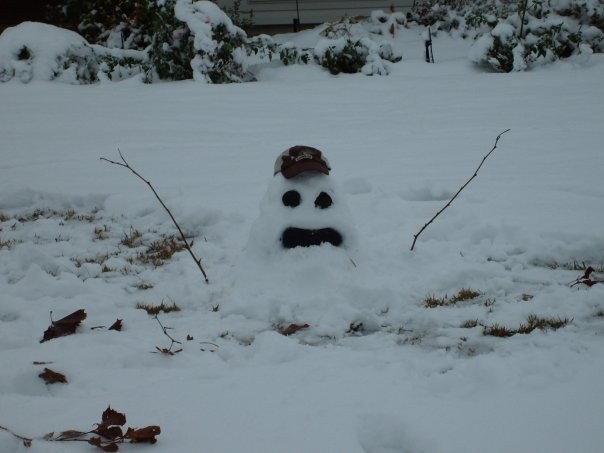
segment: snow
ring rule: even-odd
[[[600,279],[604,251],[601,134],[604,115],[601,105],[602,55],[593,54],[523,73],[491,74],[480,72],[467,60],[470,43],[440,34],[433,38],[435,64],[424,63],[423,28],[398,29],[393,42],[404,61],[389,66],[389,76],[331,75],[317,65],[279,66],[263,62],[256,83],[215,85],[186,82],[145,85],[136,80],[86,86],[16,81],[0,84],[2,155],[0,166],[0,364],[0,425],[34,439],[31,449],[0,429],[0,451],[76,452],[94,449],[86,444],[40,440],[47,432],[91,428],[108,405],[127,414],[129,426],[161,425],[156,446],[122,446],[122,451],[297,452],[600,452],[603,444],[604,285],[569,286],[584,271],[569,269],[575,263],[595,266]],[[157,267],[139,260],[150,244],[178,232],[147,186],[130,172],[98,158],[119,159],[118,148],[133,167],[152,182],[189,237],[210,278],[207,285],[186,250]],[[287,181],[272,172],[275,158],[287,147],[301,144],[322,149],[333,167],[329,176]],[[334,226],[354,239],[351,244],[282,250],[275,237],[282,225],[294,222],[310,227]],[[330,191],[334,209],[295,211],[280,205],[280,193],[292,184],[304,192]],[[563,328],[501,338],[483,335],[483,326],[519,327],[531,315],[572,321]],[[50,322],[83,307],[89,315],[74,335],[39,343]],[[137,303],[178,305],[182,311],[158,315],[183,350],[173,356],[152,352],[171,345],[155,319],[136,307]],[[414,235],[472,175],[500,132],[509,129],[470,185],[419,237],[414,252],[409,251]],[[481,292],[477,299],[429,309],[424,299],[456,295],[463,288]],[[276,38],[314,47],[320,38],[313,30]],[[47,385],[37,376],[46,366],[67,376],[68,384]],[[143,244],[130,249],[122,242],[138,230]],[[288,337],[278,331],[290,324],[310,325]],[[119,317],[125,324],[122,332],[91,328],[110,325]]]

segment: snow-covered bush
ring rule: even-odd
[[[250,55],[271,56],[277,49],[270,36],[264,35],[248,38],[245,32],[234,24],[227,14],[211,1],[174,0],[155,0],[149,10],[151,16],[160,18],[159,25],[152,29],[157,31],[153,36],[150,57],[154,69],[159,79],[181,80],[191,78],[209,83],[226,83],[250,81],[256,79],[250,68]]]
[[[399,61],[394,57],[392,46],[386,43],[379,45],[367,38],[342,37],[334,40],[323,40],[315,47],[314,52],[316,60],[332,74],[362,72],[367,75],[388,75],[388,69],[384,60],[395,61]]]
[[[429,0],[420,4],[408,15],[408,20],[440,30],[451,32],[455,30],[457,35],[477,39],[470,52],[470,61],[497,71],[507,72],[529,69],[534,66],[573,56],[604,52],[604,4],[599,0],[536,0],[532,1],[518,0],[481,0],[469,3],[453,1],[437,2]]]
[[[0,82],[6,82],[15,78],[26,84],[32,80],[58,81],[75,84],[87,84],[99,81],[99,75],[104,73],[109,79],[118,80],[141,72],[147,56],[141,52],[109,49],[89,44],[84,38],[74,32],[46,24],[30,22],[25,22],[17,26],[6,29],[0,36]]]
[[[98,68],[92,47],[80,36],[73,32],[61,29],[54,26],[29,22],[25,22],[18,26],[6,29],[0,36],[0,80],[4,82],[16,78],[22,82],[27,83],[34,79],[47,80],[61,79],[75,82],[82,80],[89,83],[95,81]]]
[[[407,15],[407,20],[424,26],[431,26],[437,30],[442,28],[446,29],[455,28],[453,25],[453,20],[449,20],[457,9],[452,5],[447,5],[446,2],[437,2],[428,0],[417,2],[414,8]]]
[[[84,37],[88,42],[110,47],[143,50],[149,45],[152,33],[151,28],[153,18],[149,13],[149,8],[157,3],[153,0],[122,0],[118,2],[102,0],[59,0],[49,12],[48,19],[55,25],[75,31]]]
[[[94,46],[97,51],[97,58],[99,62],[99,71],[97,75],[98,79],[104,81],[119,81],[131,78],[140,74],[144,74],[143,80],[148,81],[149,74],[151,66],[149,62],[147,53],[140,51],[124,51],[112,49],[105,49],[98,46]]]
[[[152,66],[153,77],[149,77],[147,81],[152,81],[154,77],[163,80],[184,80],[193,78],[193,72],[191,61],[195,55],[193,43],[194,38],[186,24],[175,16],[175,10],[177,0],[150,0],[147,5],[153,35],[151,39],[151,44],[148,49],[150,59]]]
[[[548,63],[576,55],[602,52],[604,35],[601,29],[591,24],[591,17],[598,17],[597,11],[592,15],[578,14],[571,16],[560,16],[560,12],[564,13],[570,9],[558,11],[554,8],[546,8],[542,6],[526,9],[524,24],[519,13],[510,14],[506,17],[498,19],[493,27],[478,38],[471,51],[470,58],[475,63],[487,66],[495,70],[506,72],[523,70],[541,64]],[[572,0],[565,4],[570,6],[577,5]],[[584,8],[578,8],[574,11],[582,11]]]
[[[367,75],[388,75],[388,62],[396,62],[402,59],[396,52],[389,41],[376,42],[368,31],[362,25],[347,18],[344,19],[329,26],[322,33],[325,37],[314,48],[314,58],[322,66],[329,70],[332,74],[361,72]]]
[[[225,5],[219,4],[220,8],[226,13],[228,17],[232,20],[233,24],[239,27],[245,31],[249,31],[254,25],[254,13],[252,9],[248,15],[244,15],[244,14],[241,10],[241,0],[233,0],[230,5]]]
[[[309,49],[300,49],[293,44],[292,42],[288,41],[278,47],[279,56],[280,60],[284,65],[297,64],[308,64],[313,58],[313,52]]]
[[[478,64],[489,64],[494,70],[504,72],[509,72],[513,70],[524,70],[526,66],[524,59],[524,48],[515,35],[513,27],[505,22],[497,25],[490,33],[486,33],[478,38],[470,51],[469,59]]]
[[[145,50],[149,56],[149,63],[146,67],[146,81],[161,80],[180,80],[194,78],[212,83],[219,83],[252,80],[254,76],[248,71],[247,54],[262,53],[266,51],[257,41],[249,40],[243,30],[235,26],[229,17],[213,3],[208,1],[176,0],[126,0],[118,5],[101,0],[63,0],[55,11],[55,21],[82,34],[92,42],[106,47]],[[230,11],[239,15],[238,5],[234,5]],[[112,67],[116,66],[112,60],[105,60],[110,62]]]
[[[373,10],[370,16],[370,22],[371,26],[370,31],[377,34],[387,35],[389,34],[393,36],[396,34],[396,30],[406,25],[407,21],[406,16],[401,12],[399,12],[392,10],[388,13],[381,10]]]
[[[210,1],[200,1],[192,3],[187,0],[176,0],[175,15],[179,20],[185,23],[193,36],[193,43],[195,55],[191,62],[193,70],[193,77],[197,80],[204,80],[210,83],[240,82],[253,80],[254,76],[248,69],[248,51],[246,47],[247,36],[243,30],[233,24],[231,20],[220,8]]]

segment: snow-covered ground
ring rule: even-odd
[[[604,285],[568,285],[583,274],[583,262],[601,272],[604,260],[603,56],[559,63],[526,73],[496,74],[480,72],[466,59],[470,43],[440,35],[434,39],[435,64],[424,64],[420,29],[400,29],[394,42],[404,57],[387,76],[331,75],[317,66],[264,66],[256,83],[219,85],[188,82],[145,85],[135,80],[86,87],[42,82],[0,84],[0,425],[35,441],[29,449],[8,432],[0,429],[0,451],[63,452],[95,451],[86,444],[38,440],[48,432],[92,429],[107,405],[126,413],[129,426],[160,425],[162,432],[154,446],[123,446],[123,451],[242,453],[601,452],[604,445],[604,391]],[[274,159],[287,147],[300,144],[320,148],[332,164],[329,186],[339,213],[329,221],[354,237],[343,249],[327,246],[282,251],[267,234],[289,209],[279,205],[280,175],[273,176]],[[119,159],[118,150],[158,191],[189,237],[209,276],[208,285],[185,250],[158,266],[146,262],[148,246],[178,233],[148,187],[128,171],[98,158]],[[55,320],[83,308],[88,315],[75,334],[40,343],[51,317]],[[543,320],[569,321],[564,327],[503,338],[484,334],[493,325],[517,330],[532,314]],[[472,175],[500,132],[509,129],[470,185],[419,237],[414,251],[410,251],[413,236]],[[171,345],[157,321],[136,305],[160,305],[177,304],[182,310],[158,315],[183,350],[173,356],[153,352]],[[427,298],[451,298],[464,288],[481,293],[476,298],[433,308],[426,306]],[[38,376],[46,366],[67,376],[68,383],[47,385]],[[312,44],[319,38],[311,31],[279,38]],[[278,332],[291,324],[309,326],[287,337]],[[111,325],[118,317],[125,324],[121,332],[94,327]]]

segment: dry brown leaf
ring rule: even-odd
[[[114,410],[109,405],[102,415],[102,422],[98,424],[96,429],[86,432],[71,430],[61,432],[58,436],[54,437],[54,433],[49,433],[41,439],[48,441],[77,441],[86,442],[106,452],[117,452],[119,449],[119,444],[127,442],[134,443],[148,443],[153,444],[157,442],[156,436],[160,434],[161,430],[159,426],[149,426],[142,428],[130,428],[124,433],[121,427],[126,424],[126,415]],[[16,436],[21,439],[28,440],[20,436]]]
[[[116,425],[122,426],[126,424],[126,418],[125,414],[121,413],[114,410],[109,406],[102,414],[102,421],[101,425],[107,426]]]
[[[81,309],[57,321],[52,321],[48,329],[44,332],[42,342],[63,336],[69,335],[75,333],[76,329],[79,325],[87,316],[84,309]]]
[[[114,426],[98,425],[97,429],[94,430],[95,433],[107,439],[114,440],[121,438],[123,435],[122,429],[118,426]]]
[[[63,383],[67,383],[66,377],[62,374],[54,371],[48,368],[45,368],[43,373],[40,373],[38,376],[44,380],[46,384]]]
[[[101,438],[95,437],[88,439],[88,443],[97,447],[101,449],[106,452],[116,452],[120,449],[116,443],[112,442],[108,444],[103,444]]]
[[[575,286],[579,284],[583,284],[589,287],[591,287],[599,283],[604,283],[604,281],[599,280],[591,278],[591,274],[595,271],[593,267],[589,266],[581,277],[578,278],[570,284],[571,287]]]
[[[109,328],[108,330],[112,330],[121,331],[123,326],[123,320],[119,319],[117,319]]]
[[[134,443],[149,443],[153,444],[157,442],[156,436],[161,433],[161,427],[153,425],[142,428],[128,428],[128,429],[124,437]]]
[[[282,335],[288,336],[293,334],[299,331],[300,330],[305,329],[311,327],[307,324],[291,324],[287,327],[281,329],[280,332]]]

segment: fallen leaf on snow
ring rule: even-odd
[[[288,336],[293,334],[299,331],[300,330],[305,329],[311,327],[307,324],[291,324],[287,327],[281,329],[280,332],[282,335]]]
[[[40,373],[38,376],[44,380],[46,384],[63,383],[67,383],[66,377],[62,374],[54,371],[48,368],[45,368],[43,373]]]
[[[44,332],[42,342],[63,336],[69,335],[75,333],[76,329],[79,325],[87,316],[84,309],[80,309],[69,315],[57,321],[52,321],[50,327]]]

